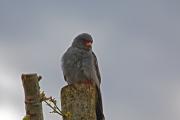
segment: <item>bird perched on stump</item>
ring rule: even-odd
[[[85,83],[89,83],[94,82],[96,85],[97,92],[96,109],[96,114],[97,120],[105,120],[103,112],[102,99],[100,89],[101,78],[99,70],[98,65],[97,59],[95,54],[92,50],[92,46],[93,40],[90,34],[84,33],[83,33],[74,38],[74,39],[71,46],[69,47],[62,57],[62,68],[64,76],[65,81],[69,84],[72,84],[77,82],[82,81]]]

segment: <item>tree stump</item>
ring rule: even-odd
[[[24,89],[25,97],[25,102],[26,116],[28,116],[30,120],[43,120],[42,104],[40,94],[40,90],[39,83],[40,77],[37,76],[37,74],[22,74],[22,81]]]
[[[61,107],[62,111],[66,116],[63,117],[63,120],[96,120],[96,87],[94,83],[90,84],[79,83],[75,83],[75,84],[68,85],[62,88],[61,91]]]

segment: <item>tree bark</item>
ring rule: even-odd
[[[94,83],[92,84],[77,83],[69,85],[68,85],[62,88],[61,91],[61,106],[62,112],[67,116],[62,118],[64,119],[62,120],[96,120],[96,87]]]
[[[40,95],[39,78],[41,78],[36,75],[38,74],[22,74],[22,80],[25,96],[25,102],[26,116],[29,116],[30,120],[43,120],[42,104]]]

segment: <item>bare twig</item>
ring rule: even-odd
[[[41,100],[45,102],[53,111],[49,113],[56,113],[64,117],[66,117],[66,114],[65,114],[61,111],[57,105],[57,103],[54,97],[53,99],[52,96],[48,97],[46,97],[45,93],[43,92],[45,91],[41,92]]]

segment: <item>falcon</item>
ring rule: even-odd
[[[75,37],[72,43],[72,44],[63,55],[62,58],[62,68],[64,76],[65,81],[69,84],[71,84],[76,83],[80,81],[84,81],[85,83],[94,82],[96,85],[97,92],[96,109],[96,114],[97,120],[105,120],[103,112],[102,100],[100,88],[101,78],[97,60],[95,53],[92,50],[92,46],[93,40],[90,34],[86,33],[82,33]]]

